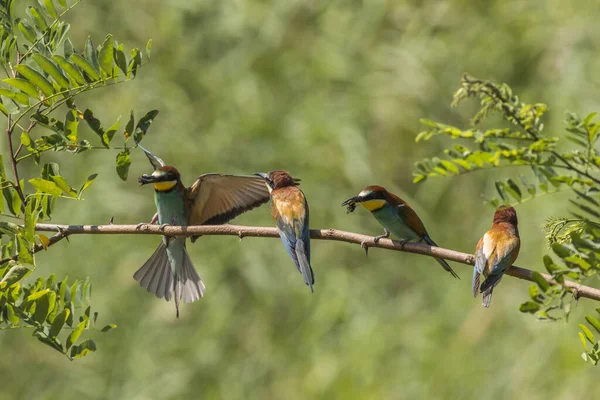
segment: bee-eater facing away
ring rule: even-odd
[[[310,240],[309,217],[309,207],[303,192],[297,187],[299,179],[293,179],[287,171],[278,170],[267,173],[254,173],[262,177],[270,193],[272,206],[272,216],[277,226],[280,237],[287,251],[292,258],[297,268],[302,275],[305,282],[313,293],[314,274],[310,264]]]
[[[357,195],[345,201],[342,205],[348,207],[349,212],[353,212],[357,202],[370,211],[377,220],[384,228],[385,234],[375,238],[376,243],[380,238],[387,238],[392,233],[404,242],[413,240],[419,242],[423,241],[431,246],[438,246],[430,237],[421,220],[416,213],[404,200],[380,186],[368,186]],[[445,260],[438,258],[434,259],[447,271],[457,278],[458,276]]]
[[[158,211],[151,223],[157,222],[162,225],[177,225],[181,226],[196,225],[224,224],[235,217],[268,201],[269,193],[264,186],[264,181],[260,178],[253,176],[224,175],[213,173],[201,175],[189,188],[185,188],[181,181],[179,172],[174,167],[165,165],[163,161],[139,145],[146,154],[155,170],[151,175],[143,175],[138,179],[141,184],[153,184],[155,191],[155,203]],[[134,275],[140,285],[160,298],[164,298],[168,301],[174,296],[177,316],[179,316],[179,302],[189,303],[197,300],[204,295],[205,287],[194,267],[186,249],[186,237],[163,237],[162,242],[154,253]],[[197,238],[193,236],[192,243]]]
[[[509,206],[500,206],[495,212],[491,229],[484,234],[477,244],[476,255],[472,287],[474,297],[477,297],[478,293],[483,293],[482,303],[485,307],[489,307],[491,302],[492,294],[494,287],[498,285],[504,274],[517,259],[520,248],[520,239],[518,229],[518,221],[516,212],[514,208]],[[481,273],[486,278],[479,288]]]

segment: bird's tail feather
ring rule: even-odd
[[[491,303],[492,295],[494,287],[493,285],[492,287],[491,287],[483,293],[482,300],[482,305],[483,305],[487,308],[489,308]]]
[[[166,301],[170,301],[174,291],[177,314],[179,316],[179,303],[181,299],[186,303],[195,301],[202,297],[205,290],[205,286],[198,275],[185,248],[184,249],[183,265],[177,275],[174,277],[167,254],[167,247],[164,242],[161,242],[157,249],[141,268],[135,272],[134,277],[140,284],[144,288],[148,291],[155,294],[158,298],[165,298]]]
[[[479,292],[480,278],[480,274],[477,269],[477,268],[474,267],[473,277],[472,284],[472,288],[474,297],[478,297],[477,296]]]
[[[304,243],[301,239],[296,242],[296,254],[298,262],[298,267],[300,272],[303,276],[305,282],[309,287],[312,293],[313,291],[313,285],[315,281],[314,278],[314,274],[309,261],[307,257],[307,252]]]
[[[483,295],[482,299],[482,303],[485,307],[489,307],[491,303],[492,293],[495,287],[498,285],[502,278],[502,275],[496,276],[498,275],[490,275],[483,283],[481,286],[480,291]]]
[[[437,262],[447,271],[451,273],[454,277],[460,279],[458,275],[456,273],[444,259],[434,257]],[[424,235],[423,239],[428,245],[432,246],[439,247],[428,235]]]

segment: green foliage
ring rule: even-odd
[[[498,196],[485,200],[495,208],[502,204],[517,204],[540,195],[566,190],[572,191],[570,200],[572,218],[550,216],[543,227],[549,245],[554,254],[543,256],[543,264],[553,280],[547,281],[540,273],[534,272],[532,278],[535,284],[530,286],[529,293],[530,300],[520,305],[520,311],[533,314],[540,320],[568,319],[572,303],[578,299],[577,291],[564,285],[566,277],[578,283],[597,275],[600,270],[600,153],[595,147],[600,135],[600,123],[596,122],[597,112],[581,117],[573,113],[567,113],[564,123],[566,132],[564,138],[576,146],[568,151],[562,150],[563,138],[545,135],[543,118],[548,108],[543,104],[524,104],[508,85],[484,81],[463,75],[461,87],[454,95],[453,107],[470,97],[478,98],[480,107],[472,119],[472,126],[466,130],[428,120],[421,120],[427,129],[417,135],[416,141],[425,141],[438,136],[445,136],[464,141],[445,150],[445,157],[426,159],[415,164],[414,182],[419,182],[433,176],[451,176],[479,170],[512,167],[530,168],[532,179],[520,173],[517,178],[509,177],[493,182]],[[583,359],[597,364],[600,354],[600,344],[585,325],[579,325],[583,331],[580,335],[585,351]],[[511,126],[506,128],[481,129],[480,127],[491,114],[498,114]],[[600,325],[595,317],[587,316],[586,320],[600,333]],[[589,350],[586,341],[594,345]]]
[[[106,129],[90,108],[81,108],[75,103],[79,94],[134,79],[142,63],[142,52],[134,47],[129,58],[125,54],[125,47],[108,34],[101,45],[96,47],[89,36],[80,53],[67,36],[70,25],[62,19],[80,0],[67,5],[66,1],[45,0],[34,6],[28,6],[23,17],[15,17],[13,0],[2,0],[0,4],[0,63],[5,74],[0,89],[0,111],[6,118],[9,152],[8,159],[0,159],[0,189],[4,198],[0,202],[0,215],[17,220],[13,222],[0,221],[2,256],[0,263],[0,330],[27,327],[34,328],[33,336],[71,359],[79,358],[97,349],[92,339],[80,340],[84,331],[94,330],[97,314],[90,315],[91,282],[87,280],[68,284],[66,278],[57,284],[54,275],[28,284],[23,281],[36,267],[35,253],[53,244],[53,239],[35,233],[35,226],[38,221],[50,220],[59,198],[79,199],[98,174],[91,174],[76,190],[61,173],[57,162],[42,163],[42,156],[49,151],[76,154],[93,149],[119,149],[116,165],[118,175],[125,181],[130,164],[128,141],[132,135],[134,120],[132,111],[130,122],[120,139],[122,144],[114,148],[114,140],[120,125],[120,117]],[[20,163],[29,159],[41,166],[40,175],[16,180]],[[134,135],[136,143],[142,140],[158,111],[154,110],[145,115],[136,125]],[[85,121],[97,138],[85,139],[79,123]],[[14,172],[11,179],[4,170],[3,161],[11,162]],[[110,323],[101,332],[111,330],[115,325]],[[76,318],[74,313],[84,308],[84,312]],[[60,231],[55,241],[62,238]]]

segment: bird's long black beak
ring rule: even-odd
[[[150,175],[144,174],[138,178],[138,182],[142,185],[143,185],[156,182],[157,181],[157,177]]]
[[[343,206],[347,206],[352,205],[355,203],[359,203],[362,201],[360,197],[359,196],[355,196],[345,201],[340,205]]]

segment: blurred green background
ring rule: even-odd
[[[92,92],[77,102],[108,122],[134,109],[138,118],[152,107],[161,110],[143,144],[179,169],[188,186],[201,172],[241,173],[285,169],[300,178],[311,208],[311,226],[379,234],[382,228],[363,208],[348,216],[339,204],[370,184],[379,184],[400,195],[416,208],[433,238],[442,246],[471,253],[482,233],[490,227],[493,210],[481,203],[480,193],[492,194],[492,175],[484,172],[412,185],[413,162],[438,153],[452,141],[415,144],[420,117],[466,126],[476,104],[448,107],[463,72],[508,83],[528,102],[545,102],[550,108],[546,131],[559,136],[564,111],[598,112],[600,41],[597,28],[600,4],[587,1],[530,1],[428,0],[424,1],[190,0],[84,0],[70,15],[72,41],[81,49],[88,34],[99,44],[108,32],[129,46],[143,47],[147,39],[153,38],[153,58],[132,82]],[[106,334],[92,334],[99,351],[73,363],[31,338],[27,329],[0,332],[0,399],[429,399],[575,399],[600,397],[596,369],[582,362],[576,323],[597,304],[582,299],[568,323],[541,323],[517,310],[527,296],[528,283],[507,277],[496,291],[491,309],[484,309],[470,292],[471,267],[452,264],[462,279],[455,280],[430,258],[373,249],[367,259],[359,246],[323,241],[312,242],[312,264],[316,274],[315,294],[311,296],[281,244],[273,239],[204,237],[188,249],[208,289],[204,299],[182,307],[180,320],[176,320],[173,304],[158,300],[138,286],[131,275],[153,252],[160,239],[154,236],[75,236],[38,255],[38,274],[93,279],[93,310],[100,312],[99,323],[117,322],[119,328]],[[115,151],[88,151],[74,158],[61,154],[61,172],[74,186],[92,172],[100,174],[81,202],[60,200],[53,222],[78,224],[133,223],[150,220],[154,212],[151,188],[138,186],[136,177],[151,170],[141,151],[134,151],[129,181],[123,183],[114,172]],[[549,215],[568,215],[564,195],[551,195],[518,206],[522,244],[518,265],[542,271],[541,258],[546,250],[540,226]],[[266,206],[234,220],[240,224],[274,226]],[[22,178],[39,174],[37,166],[23,164]],[[42,161],[58,160],[50,153]],[[98,140],[88,129],[88,139]],[[17,2],[20,11],[27,2]]]

